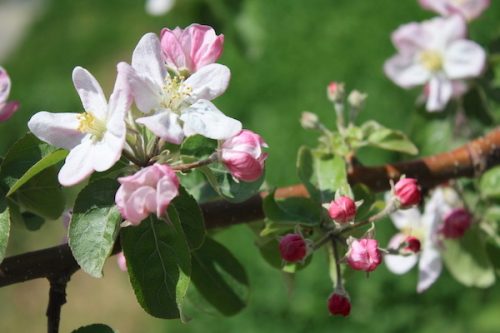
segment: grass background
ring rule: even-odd
[[[315,144],[315,137],[301,129],[298,120],[303,110],[315,111],[327,124],[334,124],[333,112],[325,96],[326,85],[333,80],[346,82],[348,87],[368,92],[369,98],[360,120],[374,119],[390,127],[414,132],[416,91],[403,91],[385,78],[382,69],[383,62],[394,53],[389,34],[402,23],[429,18],[433,15],[419,8],[416,0],[395,1],[391,0],[245,0],[179,0],[171,13],[159,18],[146,15],[143,0],[54,0],[49,2],[25,40],[3,66],[7,68],[13,81],[12,99],[21,100],[22,108],[9,123],[0,124],[0,154],[27,130],[26,121],[37,111],[79,112],[83,109],[71,82],[71,70],[78,65],[90,69],[109,94],[114,83],[116,62],[130,60],[132,51],[140,37],[147,32],[159,32],[162,27],[186,26],[193,22],[209,24],[225,35],[225,51],[220,61],[230,67],[233,76],[228,91],[215,102],[225,113],[241,120],[246,127],[260,133],[270,145],[267,167],[267,182],[275,187],[298,182],[294,168],[296,151],[301,144]],[[416,295],[416,270],[403,277],[394,277],[382,266],[367,279],[363,274],[353,274],[347,285],[353,304],[352,315],[347,319],[330,317],[326,309],[326,300],[331,291],[326,257],[319,253],[308,268],[296,276],[292,295],[287,292],[288,280],[264,262],[254,245],[253,234],[246,225],[219,232],[217,236],[247,267],[252,287],[248,307],[237,316],[226,318],[201,311],[191,314],[194,318],[189,324],[155,319],[145,314],[135,300],[126,275],[117,270],[114,259],[109,260],[102,281],[78,272],[68,287],[68,303],[63,307],[61,332],[68,332],[82,325],[98,322],[107,323],[122,332],[329,332],[357,332],[365,328],[375,332],[500,332],[500,288],[496,286],[486,290],[466,289],[444,273],[435,285],[423,295]],[[47,281],[32,282],[0,289],[0,327],[2,332],[43,332],[45,328],[45,311],[48,289]],[[65,232],[59,223],[48,223],[37,233],[28,232],[21,226],[13,226],[10,254],[57,244]],[[480,20],[471,25],[471,36],[484,45],[500,32],[500,3],[496,1]],[[393,159],[393,155],[362,151],[361,160],[367,164],[377,164]],[[393,230],[388,223],[377,231],[383,244]]]

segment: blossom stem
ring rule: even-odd
[[[332,243],[332,248],[335,260],[336,278],[337,285],[336,288],[341,289],[343,289],[343,284],[341,271],[340,262],[340,258],[338,246],[336,238],[331,235],[330,234],[330,239]]]
[[[218,159],[217,153],[213,153],[209,158],[191,163],[183,164],[172,166],[171,167],[173,170],[183,172],[200,167],[210,164],[217,161]]]
[[[368,224],[370,224],[382,219],[388,215],[399,209],[396,199],[395,201],[394,199],[390,201],[389,202],[384,209],[376,214],[371,216],[371,217],[364,221],[349,225],[344,228],[339,230],[337,234],[343,234],[359,228]]]

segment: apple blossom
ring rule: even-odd
[[[466,19],[470,21],[476,18],[482,14],[482,12],[490,6],[490,0],[419,0],[419,2],[423,8],[431,10],[443,16],[448,16],[456,14],[460,14]]]
[[[345,292],[341,292],[335,291],[337,292],[332,293],[328,299],[328,306],[329,312],[333,315],[338,315],[347,316],[350,314],[351,306],[350,300]]]
[[[169,166],[156,163],[140,170],[134,174],[129,176],[117,178],[121,185],[116,193],[115,200],[117,206],[123,218],[132,224],[137,225],[151,213],[155,213],[159,219],[163,216],[170,203],[178,194],[179,181],[174,171]]]
[[[151,15],[158,16],[159,16],[163,15],[167,13],[171,10],[175,3],[175,0],[147,0],[146,3],[146,12]]]
[[[4,68],[0,66],[0,122],[3,122],[7,120],[16,112],[20,104],[16,101],[12,101],[8,102],[7,100],[9,96],[11,87],[11,82],[10,78],[8,74]]]
[[[463,208],[455,208],[446,214],[443,219],[443,223],[440,228],[440,233],[446,238],[454,239],[462,237],[472,224],[472,217],[471,213],[467,210]]]
[[[161,34],[161,47],[167,66],[171,69],[179,73],[187,72],[194,73],[205,66],[216,62],[223,51],[224,35],[217,35],[212,27],[198,24],[192,24],[184,29],[178,27],[173,30],[166,28],[162,29]]]
[[[356,214],[356,203],[350,197],[342,196],[331,202],[328,211],[331,218],[335,221],[339,223],[345,223],[353,220]]]
[[[394,189],[394,193],[400,204],[402,208],[406,208],[418,204],[421,200],[421,192],[420,188],[416,179],[410,178],[402,178],[395,184]]]
[[[442,250],[438,235],[443,216],[458,204],[459,200],[458,196],[454,190],[448,187],[440,187],[434,190],[430,198],[426,203],[423,215],[417,207],[404,210],[400,210],[395,212],[390,215],[393,222],[400,232],[393,236],[389,242],[389,248],[398,249],[403,244],[408,241],[409,237],[418,239],[420,242],[420,253],[413,250],[403,256],[399,255],[387,254],[384,259],[388,269],[396,274],[403,274],[407,272],[418,263],[419,277],[417,287],[417,291],[421,293],[430,287],[438,278],[442,270],[442,263],[440,251]]]
[[[375,270],[382,261],[382,256],[381,252],[378,248],[378,244],[377,240],[373,239],[364,238],[359,240],[355,239],[350,240],[349,249],[346,255],[346,259],[349,266],[353,269],[358,270],[362,270],[368,272]]]
[[[464,19],[458,15],[445,18],[436,18],[420,23],[411,23],[402,26],[395,31],[392,36],[393,43],[399,52],[385,63],[384,68],[386,75],[398,85],[404,88],[410,88],[421,85],[427,85],[428,96],[426,105],[427,111],[438,111],[443,110],[453,94],[454,87],[453,82],[477,77],[482,73],[486,60],[485,52],[479,45],[472,41],[466,39],[466,25]]]
[[[132,66],[127,65],[127,75],[137,107],[147,116],[137,118],[136,122],[142,124],[163,140],[179,145],[185,137],[199,134],[212,139],[223,140],[235,135],[241,130],[241,122],[226,116],[209,101],[219,96],[226,90],[231,73],[227,67],[219,64],[211,64],[203,67],[188,78],[181,76],[170,76],[167,71],[162,56],[158,37],[151,32],[142,37],[133,53]]]
[[[299,234],[294,233],[292,234],[288,234],[281,238],[279,245],[279,248],[282,259],[288,262],[298,262],[302,260],[306,257],[308,250],[307,244],[303,237]]]
[[[28,126],[32,133],[42,140],[54,146],[70,150],[65,162],[59,173],[59,182],[66,187],[79,183],[95,171],[104,171],[109,169],[120,159],[126,136],[125,115],[130,110],[131,98],[129,88],[124,73],[124,62],[117,65],[118,73],[114,89],[108,104],[105,98],[101,87],[94,77],[84,68],[76,67],[73,71],[73,82],[82,102],[85,112],[80,114],[74,113],[59,113],[39,112],[30,119]]]
[[[263,152],[262,149],[268,147],[260,135],[248,130],[243,130],[235,136],[224,141],[221,146],[220,155],[220,159],[228,169],[234,178],[248,182],[254,181],[261,177],[264,170],[264,163],[268,155],[269,154]]]

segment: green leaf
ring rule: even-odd
[[[445,242],[445,250],[443,254],[444,263],[449,271],[456,280],[469,287],[474,287],[485,288],[491,286],[495,281],[495,274],[493,266],[488,257],[484,242],[477,228],[473,228],[465,233],[464,237],[459,240],[450,240]]]
[[[309,226],[319,225],[321,218],[321,207],[309,198],[305,198],[295,197],[278,200],[274,199],[274,191],[265,197],[263,203],[263,207],[266,217],[270,220],[279,223],[297,223]]]
[[[240,262],[233,256],[229,250],[219,243],[212,239],[207,237],[202,247],[193,253],[193,269],[192,280],[200,294],[219,311],[226,316],[230,316],[235,314],[242,310],[246,305],[249,283],[247,275],[244,268]]]
[[[307,147],[303,146],[299,150],[297,164],[299,178],[306,187],[313,200],[323,203],[329,202],[334,199],[336,190],[347,192],[351,192],[347,180],[347,175],[344,162],[341,157],[323,153],[318,151],[313,151]]]
[[[36,175],[47,168],[56,164],[65,159],[68,153],[66,150],[57,150],[50,153],[44,157],[35,164],[24,173],[11,187],[7,195],[8,196],[12,194],[28,181]]]
[[[61,186],[58,181],[57,176],[58,170],[53,166],[42,171],[33,177],[9,197],[20,206],[26,210],[27,210],[46,219],[53,220],[58,218],[62,213],[65,207],[65,198]]]
[[[168,319],[182,317],[182,302],[188,289],[191,273],[191,264],[190,251],[175,208],[171,205],[168,209],[170,223],[158,219],[152,215],[137,226],[122,228],[121,233],[121,243],[127,262],[128,271],[131,283],[139,303],[147,313],[153,316]]]
[[[9,208],[6,201],[5,197],[1,196],[0,199],[0,262],[2,262],[5,257],[8,242],[10,231],[10,217]]]
[[[91,183],[98,180],[105,178],[111,179],[115,179],[119,177],[134,173],[138,170],[136,167],[129,164],[129,162],[123,158],[115,163],[111,168],[105,171],[101,172],[94,172],[91,176],[88,182]]]
[[[200,207],[194,198],[188,193],[184,187],[180,186],[179,189],[179,194],[171,203],[175,208],[179,216],[180,221],[189,246],[191,250],[196,250],[203,244],[206,233],[203,216]]]
[[[21,214],[22,220],[23,221],[26,228],[30,231],[36,231],[40,229],[46,221],[41,217],[35,214],[29,212],[25,212]]]
[[[117,332],[110,327],[104,324],[91,324],[93,325],[83,326],[71,332],[73,333],[113,333]]]
[[[98,278],[102,277],[102,270],[105,262],[111,252],[118,233],[120,224],[122,220],[121,216],[115,205],[115,195],[119,185],[115,180],[107,179],[103,179],[90,184],[80,192],[76,200],[69,228],[69,245],[75,258],[84,271],[94,277]]]
[[[482,175],[480,181],[480,191],[482,196],[485,197],[495,199],[500,199],[500,165],[489,170]]]
[[[180,150],[181,154],[187,156],[192,156],[198,158],[205,158],[215,152],[217,148],[217,141],[212,139],[207,138],[201,135],[195,135],[187,138],[182,144]]]
[[[395,151],[414,155],[418,154],[418,149],[408,138],[403,132],[387,128],[374,121],[367,121],[362,127],[365,139],[368,145],[387,150]]]
[[[477,85],[472,89],[464,96],[463,101],[463,106],[466,116],[468,120],[475,119],[484,126],[492,125],[494,120],[492,115],[488,104],[488,100],[484,90],[478,85]]]

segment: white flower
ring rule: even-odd
[[[440,251],[442,250],[438,235],[443,216],[459,203],[459,199],[455,191],[448,187],[440,187],[434,191],[425,206],[424,212],[422,215],[417,207],[405,210],[400,210],[390,215],[394,225],[401,231],[392,237],[389,243],[389,248],[396,249],[405,241],[408,236],[413,236],[420,240],[421,244],[421,250],[419,254],[397,255],[387,254],[384,259],[389,270],[396,274],[402,274],[407,273],[418,261],[419,277],[417,287],[419,294],[429,288],[438,278],[442,270],[442,263]]]
[[[420,23],[411,23],[402,26],[393,33],[392,40],[399,52],[385,63],[384,69],[387,76],[400,86],[404,88],[410,88],[424,84],[428,90],[426,107],[428,111],[438,111],[444,109],[454,92],[454,82],[479,76],[482,72],[485,65],[486,57],[484,50],[477,44],[466,39],[466,24],[463,18],[457,15],[446,18],[437,18]]]
[[[118,73],[114,89],[108,104],[106,100],[101,87],[94,77],[86,70],[77,66],[73,71],[73,79],[74,85],[81,99],[85,112],[80,114],[74,113],[59,113],[39,112],[30,119],[28,126],[33,134],[42,140],[50,144],[70,151],[62,168],[59,173],[59,180],[62,185],[70,186],[78,183],[87,177],[94,171],[104,171],[110,168],[120,159],[122,150],[124,146],[126,133],[125,116],[130,107],[131,99],[129,88],[124,73],[124,63],[119,63],[118,68]]]
[[[151,32],[142,37],[133,53],[132,66],[128,66],[127,75],[138,109],[148,115],[135,120],[139,123],[143,124],[157,136],[169,142],[177,144],[181,143],[185,136],[200,134],[206,137],[219,140],[230,138],[241,131],[241,122],[226,116],[209,101],[221,95],[227,88],[231,74],[227,67],[219,64],[211,64],[204,66],[187,78],[180,76],[170,76],[166,69],[166,65],[162,58],[160,42],[157,36]]]

